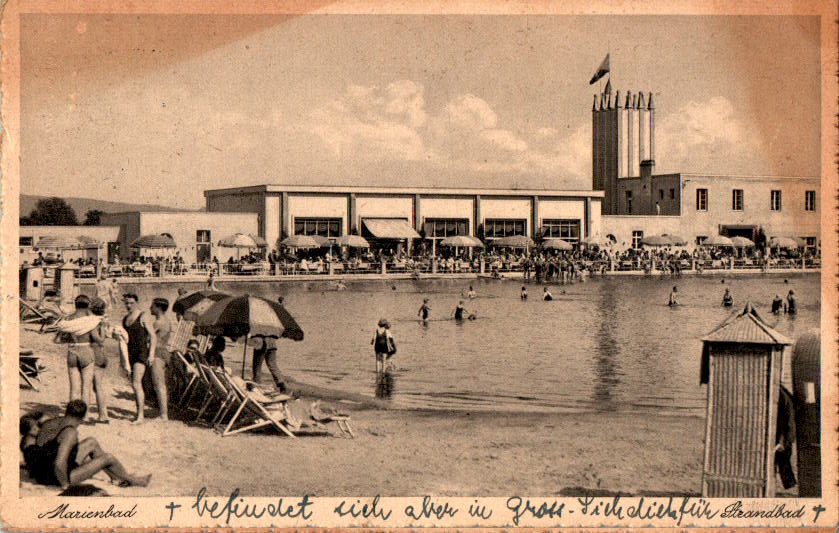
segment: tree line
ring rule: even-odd
[[[52,197],[38,200],[35,208],[31,210],[28,216],[20,217],[19,222],[20,226],[31,226],[35,225],[56,226],[64,225],[71,226],[80,225],[75,211],[64,199],[57,197]],[[84,220],[81,225],[88,226],[93,226],[100,225],[102,210],[94,209],[86,211]]]

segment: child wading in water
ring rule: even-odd
[[[374,348],[376,359],[376,372],[379,373],[379,360],[382,363],[381,372],[385,372],[388,367],[390,360],[397,351],[395,341],[390,330],[390,324],[386,319],[382,318],[378,323],[378,327],[374,337],[371,342]]]
[[[417,316],[420,316],[424,324],[428,324],[430,308],[428,305],[429,299],[424,297],[423,303],[421,307],[418,312]]]

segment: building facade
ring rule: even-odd
[[[135,253],[139,255],[166,255],[179,253],[187,263],[200,263],[209,262],[214,256],[223,262],[232,257],[236,257],[240,252],[235,249],[218,246],[220,240],[237,233],[257,235],[259,226],[257,214],[244,212],[218,212],[214,213],[198,212],[125,212],[123,213],[105,213],[100,217],[103,224],[118,227],[118,256],[123,259],[129,259]],[[150,234],[166,234],[172,237],[177,245],[175,250],[155,250],[131,249],[131,243],[140,236]]]
[[[57,253],[57,250],[39,249],[37,245],[41,237],[81,238],[85,237],[96,243],[79,249],[60,250],[62,257],[72,261],[81,258],[86,260],[113,259],[117,254],[119,227],[115,226],[101,225],[103,226],[19,226],[19,246],[20,262],[25,262],[31,263],[37,257],[39,252],[45,255],[49,253]]]
[[[817,247],[820,239],[820,178],[800,176],[744,176],[676,173],[655,175],[655,112],[652,93],[634,95],[628,92],[623,99],[618,91],[613,101],[610,91],[594,96],[592,151],[592,189],[604,192],[603,209],[603,223],[606,234],[611,234],[620,242],[638,242],[638,235],[661,234],[661,230],[681,236],[696,245],[711,235],[744,236],[753,240],[761,229],[768,238],[778,236],[803,238],[810,247]]]
[[[465,235],[490,240],[504,236],[519,235],[534,237],[537,233],[557,237],[576,242],[600,231],[600,215],[603,193],[597,191],[403,188],[262,185],[205,191],[207,212],[237,211],[257,214],[260,233],[272,248],[283,238],[294,235],[317,235],[333,238],[348,234],[358,234],[373,240],[423,240],[433,243],[448,236]]]

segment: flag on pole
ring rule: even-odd
[[[596,82],[607,74],[608,74],[610,70],[609,61],[609,55],[608,52],[603,61],[598,68],[598,69],[590,81],[590,85]]]

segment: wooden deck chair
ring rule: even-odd
[[[223,378],[227,383],[237,394],[241,402],[238,408],[222,432],[222,437],[252,430],[270,425],[292,438],[296,438],[290,426],[289,416],[286,404],[291,397],[284,395],[270,397],[260,394],[258,390],[249,391],[246,383],[239,378],[224,373]],[[249,424],[235,429],[236,424],[244,416],[249,416],[253,421]]]
[[[193,364],[189,362],[181,352],[176,351],[174,354],[179,360],[183,368],[186,375],[182,376],[187,382],[180,394],[177,404],[178,407],[182,407],[188,400],[194,390],[196,390],[199,379],[198,371]]]
[[[182,319],[177,324],[176,330],[170,336],[166,348],[170,352],[178,351],[186,354],[188,341],[192,338],[192,334],[195,325],[193,321],[184,320]]]
[[[63,314],[57,309],[39,309],[19,297],[20,311],[20,323],[40,323],[42,332],[47,325],[53,324],[62,318]]]
[[[40,382],[40,374],[46,369],[41,365],[39,356],[35,356],[31,350],[22,350],[19,354],[19,374],[25,383],[35,391],[39,391],[38,387],[35,385],[34,381]]]
[[[201,414],[206,409],[205,404],[212,400],[212,384],[203,369],[207,366],[204,362],[201,353],[195,353],[196,360],[193,365],[197,375],[194,391],[203,390],[203,394],[194,396],[196,398],[201,397],[199,407],[192,407],[190,401],[193,397],[191,393],[184,403],[183,407],[185,411],[196,411]]]
[[[322,423],[335,422],[335,423],[342,435],[346,435],[350,438],[354,438],[355,436],[350,425],[350,416],[345,414],[331,413],[323,411],[320,406],[320,401],[315,401],[311,407],[311,417],[316,421]]]
[[[229,410],[239,399],[238,395],[235,390],[231,387],[219,376],[219,372],[223,373],[223,370],[217,368],[205,367],[204,371],[210,380],[213,390],[213,397],[220,402],[216,409],[216,413],[209,423],[213,426],[223,420]]]

